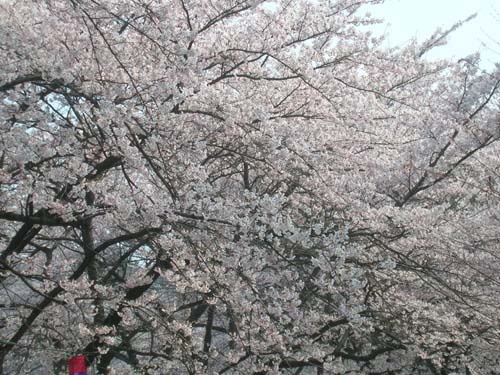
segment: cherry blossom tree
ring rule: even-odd
[[[441,35],[397,49],[383,49],[381,38],[370,35],[369,26],[378,21],[366,13],[366,5],[382,2],[371,0],[218,0],[204,1],[182,0],[7,0],[0,2],[0,287],[0,374],[64,373],[67,358],[82,353],[99,374],[494,374],[500,371],[499,191],[500,71],[482,73],[474,56],[455,62],[426,62],[425,53],[441,41]]]

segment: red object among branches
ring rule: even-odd
[[[87,369],[84,355],[79,355],[69,359],[68,364],[69,371],[69,375],[87,375]]]

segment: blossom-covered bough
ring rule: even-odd
[[[368,31],[375,20],[364,14],[372,1],[120,0],[4,0],[0,8],[0,374],[64,373],[67,357],[83,353],[100,374],[494,374],[499,372],[499,265],[500,159],[499,72],[481,72],[474,57],[454,62],[427,62],[424,54],[441,40],[438,33],[426,42],[388,51]]]

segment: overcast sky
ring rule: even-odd
[[[447,29],[457,22],[466,18],[472,14],[477,13],[477,17],[453,33],[449,40],[449,44],[434,51],[429,57],[448,57],[457,58],[465,56],[479,50],[483,60],[482,67],[490,69],[494,62],[500,62],[500,0],[386,0],[385,4],[372,7],[370,11],[378,17],[386,19],[387,23],[377,28],[377,32],[384,32],[387,36],[387,43],[391,46],[397,46],[403,44],[415,36],[419,40],[427,39],[438,26]]]

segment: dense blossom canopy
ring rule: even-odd
[[[419,44],[388,50],[369,31],[372,20],[365,5],[381,2],[370,0],[3,0],[0,7],[0,374],[65,374],[67,358],[83,353],[100,374],[500,374],[500,279],[500,149],[499,72],[480,72],[474,55],[456,62],[427,62],[424,54],[443,41],[440,32]]]

